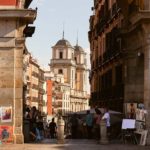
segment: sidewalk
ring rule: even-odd
[[[71,139],[65,141],[67,142],[63,145],[64,144],[56,144],[57,141],[56,140],[50,141],[52,142],[44,141],[43,143],[29,144],[16,145],[14,144],[0,145],[0,150],[150,150],[150,146],[144,146],[130,145],[118,144],[114,144],[104,145],[96,144],[96,142],[91,140],[69,140]]]

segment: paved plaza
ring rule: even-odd
[[[56,144],[57,141],[46,141],[42,143],[28,144],[16,145],[12,144],[0,145],[0,150],[150,150],[150,147],[148,146],[140,146],[128,144],[114,144],[102,145],[98,144],[94,141],[90,140],[67,140],[65,144]]]

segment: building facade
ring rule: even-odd
[[[78,44],[74,47],[68,41],[63,38],[57,42],[56,45],[52,47],[52,58],[50,64],[50,68],[53,73],[54,71],[54,74],[59,74],[64,76],[64,82],[63,87],[66,83],[67,84],[70,86],[70,93],[67,97],[62,95],[60,98],[61,101],[62,97],[66,97],[66,100],[70,101],[63,105],[63,107],[67,107],[65,108],[74,112],[84,110],[88,108],[88,100],[86,88],[87,82],[86,83],[87,71],[86,58],[86,54],[84,51]],[[64,88],[68,91],[69,88]],[[64,87],[60,88],[63,89],[63,88]],[[70,94],[70,98],[69,96]]]
[[[25,105],[31,107],[35,106],[40,112],[43,112],[43,102],[44,104],[43,99],[44,101],[43,97],[45,93],[44,84],[45,81],[44,74],[45,73],[43,69],[41,68],[36,59],[33,58],[29,52],[26,56],[27,57],[28,55],[29,59],[29,60],[27,68],[25,73],[26,77],[25,77],[27,80],[27,89],[26,96]]]
[[[126,108],[123,107],[128,103],[144,103],[146,110],[150,112],[150,63],[149,55],[150,51],[149,45],[150,45],[149,37],[150,33],[150,1],[148,0],[95,0],[93,9],[93,14],[90,18],[90,25],[89,38],[91,49],[91,63],[92,65],[90,78],[91,86],[91,105],[107,106],[115,110],[122,111]],[[149,130],[149,126],[150,118],[147,116],[147,126]]]
[[[1,98],[0,101],[0,105],[2,108],[2,110],[9,109],[9,114],[10,118],[9,121],[1,121],[0,124],[2,125],[9,126],[13,128],[13,133],[12,133],[14,143],[22,143],[24,142],[23,133],[23,124],[22,126],[23,120],[23,55],[25,47],[25,41],[26,37],[31,36],[35,28],[28,25],[33,23],[36,17],[36,10],[31,9],[27,9],[30,4],[32,0],[31,1],[23,0],[1,0],[0,3],[0,52],[1,57],[0,70],[1,82],[0,86],[1,90],[0,94]]]
[[[123,63],[121,52],[121,43],[120,30],[122,23],[123,19],[124,19],[120,9],[117,4],[118,3],[114,0],[101,0],[95,0],[94,3],[94,13],[90,18],[90,26],[89,37],[91,52],[91,72],[90,76],[91,90],[91,99],[90,101],[91,105],[110,106],[110,108],[115,110],[122,111],[123,111],[124,92]]]

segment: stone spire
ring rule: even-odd
[[[78,29],[77,31],[77,37],[76,42],[76,46],[78,46]]]
[[[63,25],[63,33],[62,38],[64,41],[64,22]]]

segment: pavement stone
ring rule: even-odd
[[[115,144],[101,145],[96,143],[96,141],[90,140],[66,140],[65,144],[57,144],[57,141],[55,140],[45,140],[45,141],[41,143],[27,144],[17,144],[19,145],[13,144],[4,144],[0,145],[0,150],[150,150],[150,146],[143,146],[128,144]]]

